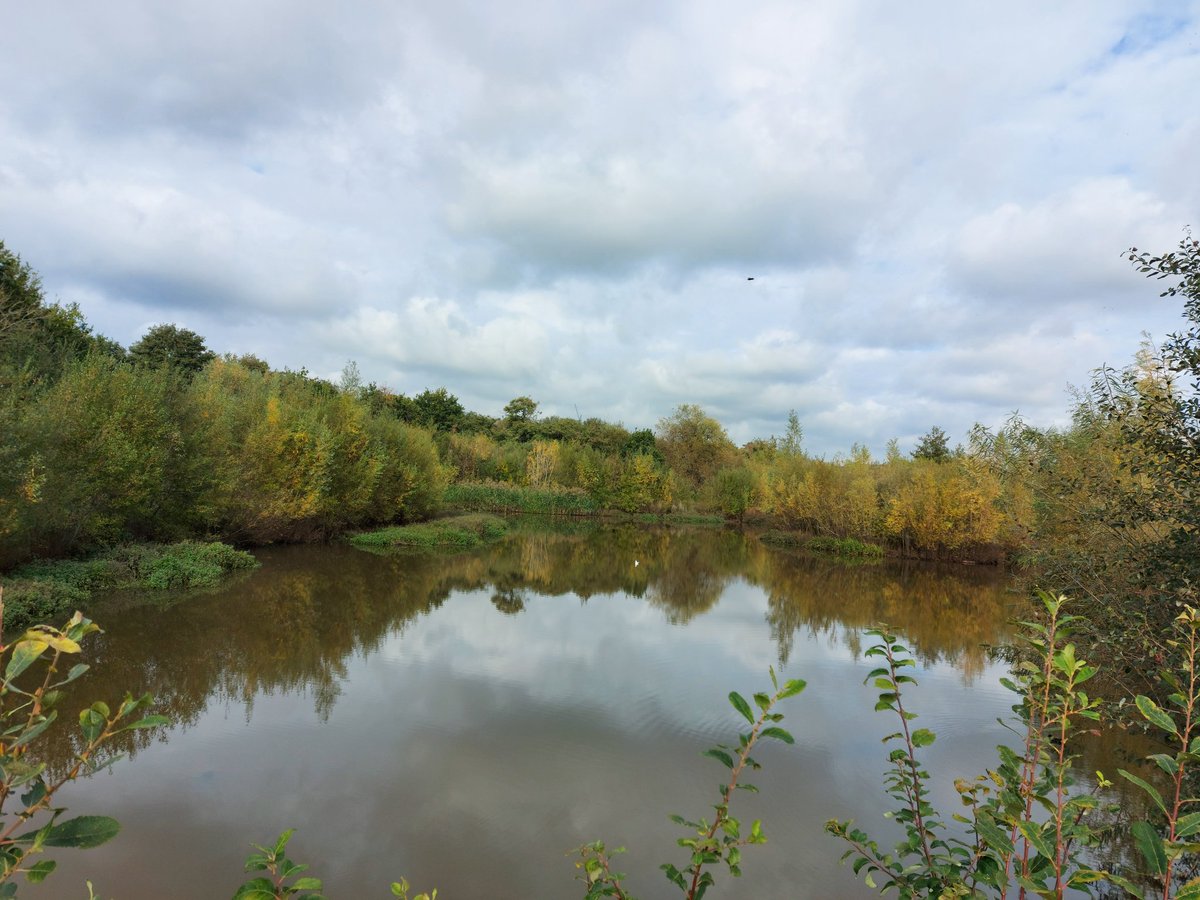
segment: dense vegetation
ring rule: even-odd
[[[34,270],[0,243],[0,571],[34,558],[76,556],[125,542],[220,538],[242,544],[325,539],[347,530],[427,519],[443,504],[466,511],[519,511],[575,515],[713,513],[804,535],[882,546],[892,553],[997,562],[1009,557],[1032,563],[1052,582],[1096,603],[1088,612],[1102,630],[1127,632],[1135,659],[1156,641],[1180,592],[1200,580],[1197,538],[1200,474],[1200,245],[1188,234],[1175,252],[1157,256],[1130,250],[1130,259],[1145,275],[1169,279],[1165,295],[1182,297],[1187,328],[1157,347],[1147,344],[1124,371],[1100,370],[1091,386],[1077,395],[1069,428],[1041,430],[1015,416],[997,430],[978,426],[953,450],[944,431],[933,426],[908,456],[892,441],[883,460],[858,446],[830,460],[805,453],[801,423],[793,412],[782,435],[736,447],[720,424],[696,405],[684,404],[651,429],[539,414],[536,400],[515,397],[497,418],[469,411],[444,387],[408,397],[360,380],[352,363],[337,385],[302,372],[278,371],[256,357],[216,356],[199,335],[172,325],[155,326],[128,350],[92,332],[77,307],[47,303]]]
[[[46,303],[33,270],[0,244],[0,549],[0,569],[32,558],[73,556],[127,541],[173,541],[207,534],[245,543],[324,538],[350,527],[425,518],[438,504],[447,477],[428,431],[406,424],[351,392],[302,373],[275,372],[255,358],[215,358],[198,335],[169,325],[155,327],[126,353],[113,342],[94,336],[77,309]]]

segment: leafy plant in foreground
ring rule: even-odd
[[[788,680],[781,689],[773,668],[769,671],[775,694],[755,693],[752,698],[759,711],[757,717],[743,696],[736,692],[729,694],[730,705],[751,725],[749,732],[740,733],[738,747],[719,745],[703,752],[730,770],[729,780],[719,788],[720,802],[714,806],[715,814],[712,820],[691,821],[677,815],[670,816],[673,822],[688,829],[687,835],[678,839],[678,844],[692,852],[683,869],[669,863],[660,866],[668,879],[679,888],[686,900],[700,900],[715,882],[707,867],[724,862],[733,877],[741,874],[741,850],[745,845],[766,843],[759,819],[752,822],[748,833],[743,833],[741,822],[729,813],[734,790],[756,791],[755,786],[740,781],[746,768],[759,769],[760,765],[749,754],[761,738],[772,738],[792,745],[794,737],[779,725],[784,715],[771,711],[779,701],[801,693],[807,685],[803,680]],[[580,846],[576,867],[582,871],[578,877],[586,886],[585,900],[607,897],[635,900],[623,885],[624,874],[612,870],[612,856],[624,852],[624,847],[609,851],[603,842],[597,841]]]
[[[1015,887],[1018,896],[1062,897],[1068,889],[1088,892],[1090,884],[1106,879],[1126,888],[1124,878],[1084,866],[1079,854],[1098,840],[1085,818],[1099,803],[1093,795],[1075,790],[1070,742],[1085,722],[1098,722],[1100,702],[1081,688],[1098,670],[1076,657],[1074,644],[1064,641],[1078,618],[1062,613],[1065,598],[1038,592],[1047,613],[1046,623],[1023,622],[1024,638],[1033,658],[1019,662],[1013,678],[1001,682],[1022,697],[1013,708],[1021,726],[1021,752],[999,745],[999,765],[972,781],[958,779],[955,786],[969,814],[951,817],[966,828],[965,838],[947,835],[945,817],[929,802],[929,775],[918,759],[918,750],[934,743],[935,735],[927,729],[911,729],[909,723],[917,716],[903,706],[904,691],[917,680],[904,670],[915,665],[907,649],[886,629],[869,632],[880,640],[866,653],[884,662],[866,678],[882,690],[875,709],[895,712],[902,728],[883,739],[894,746],[885,785],[898,806],[891,816],[905,828],[905,838],[889,853],[850,821],[830,820],[825,829],[852,845],[842,859],[854,857],[853,870],[870,886],[896,890],[900,897],[1007,897]],[[1109,785],[1100,775],[1099,786]]]
[[[100,758],[99,749],[118,733],[168,724],[165,716],[135,716],[152,703],[151,697],[126,695],[115,711],[99,700],[79,713],[82,739],[72,761],[63,771],[51,774],[37,756],[37,739],[56,723],[65,687],[88,671],[87,664],[75,664],[61,678],[59,666],[64,657],[81,653],[80,641],[100,628],[77,612],[62,629],[36,625],[8,644],[0,641],[0,664],[4,665],[0,686],[0,808],[0,897],[15,897],[18,885],[12,878],[22,873],[30,883],[42,882],[57,866],[49,858],[33,863],[32,858],[52,847],[90,848],[101,845],[116,835],[120,824],[108,816],[80,816],[63,820],[64,808],[55,805],[56,795],[66,784],[112,765],[119,757]],[[0,587],[0,613],[2,617],[3,591]]]
[[[240,886],[234,895],[233,900],[285,900],[290,897],[299,900],[323,900],[321,879],[301,874],[309,869],[307,865],[296,863],[286,856],[285,849],[295,830],[289,829],[280,834],[272,846],[253,845],[256,851],[246,859],[245,871],[264,872],[268,874],[253,878]],[[410,886],[406,879],[402,878],[390,885],[391,895],[399,900],[437,900],[438,892],[435,888],[431,893],[421,893],[409,898]]]
[[[1189,764],[1200,762],[1200,707],[1200,612],[1186,605],[1173,624],[1178,639],[1167,643],[1180,654],[1177,669],[1162,669],[1160,675],[1170,691],[1168,702],[1173,709],[1163,709],[1151,698],[1140,694],[1135,701],[1138,711],[1153,726],[1164,733],[1177,749],[1174,754],[1159,753],[1148,757],[1168,776],[1169,792],[1166,798],[1151,784],[1127,771],[1119,770],[1120,775],[1143,790],[1162,815],[1163,827],[1157,828],[1146,820],[1133,823],[1131,833],[1149,872],[1162,891],[1145,891],[1127,882],[1121,885],[1138,898],[1160,896],[1166,900],[1173,896],[1179,900],[1200,898],[1200,878],[1189,881],[1173,893],[1175,865],[1183,854],[1200,852],[1200,812],[1186,812],[1200,802],[1200,798],[1184,796],[1185,777]]]
[[[282,900],[293,896],[299,900],[322,900],[322,880],[301,874],[309,868],[306,864],[295,863],[285,855],[285,849],[295,830],[289,829],[280,834],[273,846],[254,845],[256,852],[247,858],[244,869],[248,872],[265,872],[268,873],[251,879],[239,887],[232,900]]]

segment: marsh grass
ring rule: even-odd
[[[498,539],[507,533],[508,527],[502,519],[492,515],[475,513],[457,516],[404,526],[394,526],[350,535],[346,540],[357,548],[379,553],[385,553],[400,550],[468,550]]]
[[[88,604],[96,593],[121,589],[179,590],[214,585],[231,572],[257,567],[258,561],[250,554],[219,542],[188,542],[172,544],[131,544],[121,545],[88,558],[76,560],[36,561],[16,568],[5,580],[4,628],[13,628],[56,618]]]

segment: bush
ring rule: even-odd
[[[139,581],[152,589],[190,588],[215,584],[229,571],[254,567],[258,564],[250,554],[220,543],[201,543],[186,542],[163,548],[160,552],[150,555],[139,572]]]
[[[4,588],[4,606],[3,615],[5,628],[19,628],[31,623],[52,620],[85,603],[90,598],[90,592],[66,581],[48,579],[44,580],[17,579],[7,582]]]

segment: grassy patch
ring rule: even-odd
[[[815,537],[807,541],[804,546],[807,550],[824,555],[835,556],[840,558],[861,560],[882,559],[884,555],[884,549],[876,544],[860,541],[854,538]]]
[[[378,553],[399,549],[426,550],[467,550],[502,537],[508,530],[503,520],[491,515],[481,514],[467,514],[406,526],[394,526],[351,535],[347,539],[353,546]]]
[[[797,532],[777,530],[767,530],[758,537],[764,543],[774,546],[792,548],[802,548],[813,553],[847,561],[864,562],[879,560],[884,557],[885,551],[881,546],[853,538],[840,538],[823,536],[809,537]]]
[[[804,542],[804,538],[800,535],[794,532],[783,531],[779,530],[768,530],[759,535],[759,540],[769,545],[784,547],[796,547],[801,546]]]
[[[710,514],[692,513],[667,513],[663,514],[647,513],[634,513],[622,517],[632,521],[649,524],[657,524],[718,527],[724,526],[726,520],[723,516]]]
[[[567,515],[592,515],[602,512],[593,499],[583,491],[559,489],[540,489],[501,483],[461,483],[448,486],[443,496],[445,506],[465,511],[537,513]]]
[[[61,617],[88,603],[96,592],[129,588],[142,588],[158,590],[179,589],[213,585],[231,571],[256,567],[258,563],[252,555],[222,543],[184,542],[170,545],[143,544],[123,545],[84,560],[39,561],[21,566],[4,579],[4,628],[16,628]]]

